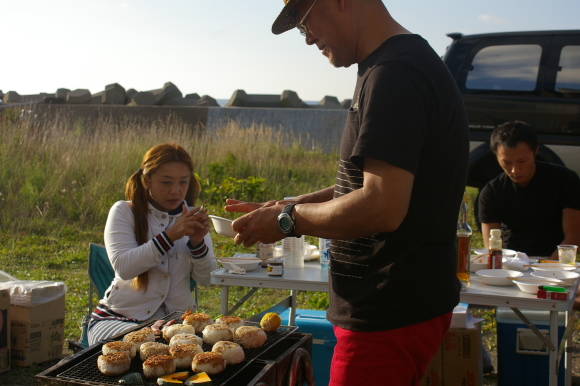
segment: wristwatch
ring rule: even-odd
[[[279,228],[283,234],[287,237],[301,237],[295,233],[295,221],[294,217],[292,213],[293,209],[296,204],[290,204],[284,207],[284,208],[278,217],[278,224]]]

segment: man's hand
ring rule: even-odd
[[[234,239],[236,244],[242,244],[246,247],[252,246],[258,242],[267,243],[273,243],[285,237],[278,227],[277,218],[286,204],[277,204],[274,202],[269,202],[245,215],[235,220],[232,224],[232,228],[238,233]]]

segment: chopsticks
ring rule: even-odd
[[[210,257],[211,259],[215,259],[231,261],[240,260],[249,260],[258,261],[269,260],[267,259],[253,258],[235,257]]]

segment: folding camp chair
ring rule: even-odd
[[[88,341],[88,327],[90,320],[90,316],[93,310],[93,303],[94,291],[96,290],[99,299],[103,298],[105,293],[115,276],[114,272],[107,255],[106,249],[103,245],[94,243],[89,243],[89,253],[88,274],[90,279],[89,290],[88,312],[83,318],[81,326],[82,331],[80,340],[76,342],[69,341],[69,348],[75,352],[79,351],[89,346]],[[196,304],[198,304],[198,296],[196,282],[190,278],[190,289],[194,294]]]

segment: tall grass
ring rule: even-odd
[[[120,120],[109,118],[97,120],[84,120],[63,114],[35,116],[34,111],[21,119],[19,110],[3,110],[0,127],[0,269],[20,279],[62,281],[67,283],[65,337],[74,341],[80,337],[80,322],[88,304],[87,256],[89,242],[102,242],[104,226],[109,208],[116,201],[124,198],[124,185],[127,179],[140,165],[142,156],[151,146],[165,142],[175,142],[186,148],[191,154],[204,189],[199,199],[213,214],[236,217],[223,211],[224,199],[228,197],[254,201],[261,201],[293,195],[323,188],[333,184],[338,156],[317,150],[305,150],[293,134],[262,126],[242,127],[233,122],[211,133],[193,128],[174,118],[146,122],[128,119]],[[265,291],[265,296],[254,297],[240,312],[240,316],[250,316],[283,295],[285,291]],[[219,288],[201,288],[201,305],[212,314],[219,313]],[[228,239],[212,233],[217,256],[228,256],[237,251],[249,252]],[[303,294],[301,304],[321,304],[320,294]],[[234,294],[245,290],[234,288]]]

